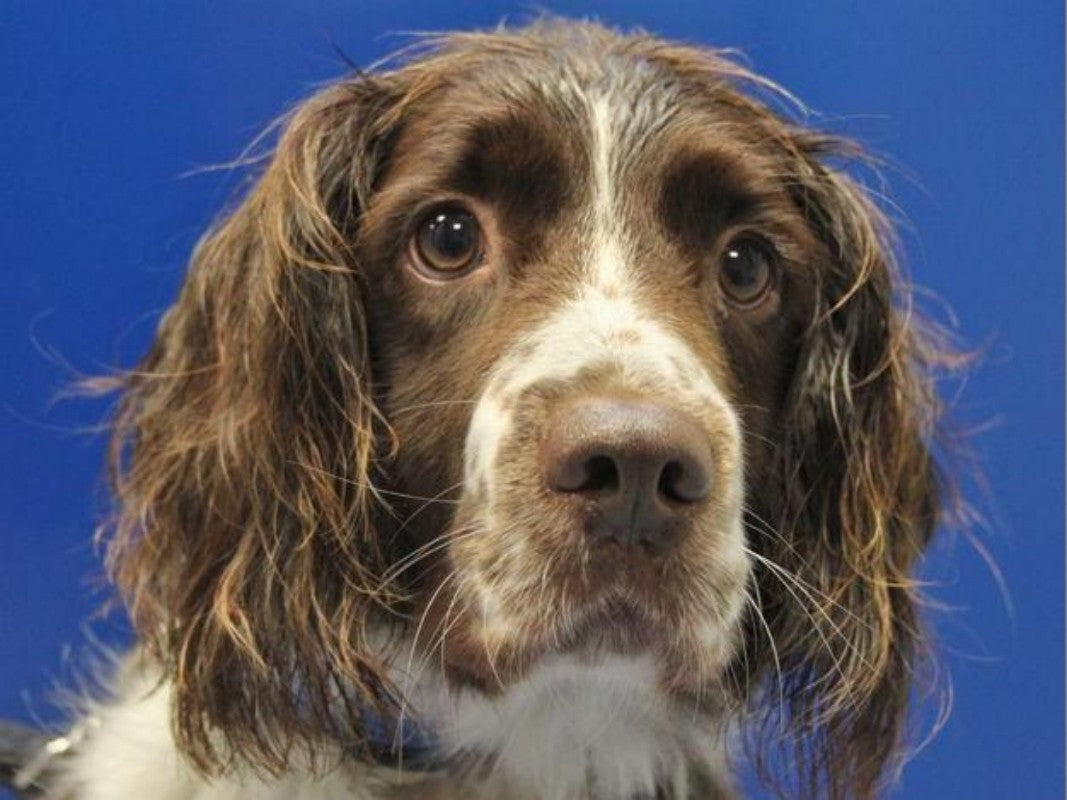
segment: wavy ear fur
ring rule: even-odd
[[[936,369],[956,366],[959,360],[923,324],[903,293],[892,255],[887,222],[852,180],[818,161],[849,147],[846,143],[807,132],[794,133],[794,198],[827,249],[827,262],[814,270],[819,280],[811,321],[802,343],[772,480],[778,536],[753,531],[762,552],[782,569],[760,568],[759,587],[781,667],[781,687],[795,740],[790,759],[804,796],[871,797],[899,749],[911,689],[925,649],[917,607],[917,588],[910,571],[939,521],[944,486],[931,450],[941,409],[931,377]],[[777,699],[779,675],[769,691]]]
[[[386,111],[393,99],[382,78],[361,78],[331,87],[301,106],[288,122],[268,168],[238,208],[199,243],[178,302],[165,314],[150,352],[138,367],[120,380],[123,393],[112,450],[112,472],[120,513],[108,537],[107,560],[140,634],[174,679],[176,740],[202,771],[218,771],[238,756],[274,772],[284,768],[293,748],[326,736],[355,749],[359,745],[360,713],[383,696],[379,668],[367,644],[367,616],[384,603],[371,483],[377,442],[387,435],[372,401],[360,266],[352,245],[359,216],[390,134]]]

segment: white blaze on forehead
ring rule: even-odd
[[[616,218],[616,198],[612,174],[614,145],[612,108],[607,98],[601,95],[594,100],[591,108],[593,143],[593,165],[594,177],[593,222],[594,226],[589,264],[591,268],[591,285],[606,291],[621,291],[626,283],[626,261],[622,247],[620,227]]]
[[[614,188],[611,179],[613,147],[611,107],[606,97],[598,96],[591,104],[593,151],[592,163],[595,195],[594,210],[599,222],[604,222],[609,219],[614,206]]]

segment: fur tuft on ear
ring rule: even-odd
[[[919,588],[911,572],[954,492],[932,456],[942,410],[933,381],[937,373],[958,368],[965,362],[915,310],[893,262],[889,224],[853,180],[818,161],[829,154],[856,155],[854,145],[808,132],[795,132],[791,147],[794,200],[826,247],[826,262],[813,271],[818,280],[811,320],[803,339],[763,511],[777,530],[755,521],[749,528],[763,560],[757,564],[758,587],[772,641],[754,644],[777,667],[767,697],[784,697],[785,707],[775,712],[787,718],[793,738],[783,746],[798,782],[788,795],[871,798],[900,753],[910,695],[925,659],[925,641],[917,609]],[[756,755],[770,778],[768,760]],[[763,726],[767,735],[781,716]]]
[[[173,682],[176,741],[199,769],[215,773],[238,758],[273,773],[285,768],[295,747],[313,755],[315,741],[330,738],[352,752],[360,747],[361,716],[391,695],[368,643],[370,617],[394,599],[380,581],[382,557],[375,528],[374,454],[389,443],[390,432],[373,404],[360,269],[354,247],[359,216],[389,134],[383,116],[390,92],[378,79],[361,78],[326,89],[299,108],[289,121],[266,171],[237,209],[198,244],[179,300],[163,317],[151,350],[137,368],[116,381],[122,393],[112,446],[111,471],[120,512],[105,532],[108,567],[126,600],[136,629]]]

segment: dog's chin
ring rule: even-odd
[[[658,623],[638,605],[624,600],[607,600],[577,616],[552,637],[550,652],[587,654],[590,658],[606,654],[629,655],[659,650],[666,646],[664,640],[665,626]]]
[[[477,632],[455,637],[445,644],[442,662],[446,678],[453,687],[472,689],[491,695],[500,694],[526,677],[544,663],[561,657],[591,665],[620,658],[647,659],[658,665],[663,689],[678,695],[698,693],[704,688],[695,681],[711,679],[722,670],[723,654],[679,639],[676,621],[658,620],[638,604],[621,599],[607,599],[573,614],[569,620],[548,622],[492,645],[486,645],[484,637]],[[701,670],[692,669],[694,664],[702,664]]]

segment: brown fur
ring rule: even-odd
[[[572,182],[585,156],[563,133],[504,102],[506,83],[545,67],[555,52],[573,52],[577,62],[647,63],[687,107],[654,149],[637,148],[626,174],[648,202],[627,207],[651,260],[682,284],[734,224],[757,229],[782,241],[788,290],[764,316],[739,322],[699,285],[681,305],[664,287],[648,287],[648,300],[675,329],[713,332],[690,339],[744,414],[750,544],[763,619],[747,619],[743,647],[727,672],[748,725],[766,735],[752,747],[758,757],[795,743],[796,794],[871,797],[900,749],[908,700],[925,648],[911,571],[940,517],[945,489],[930,450],[941,410],[931,376],[958,363],[912,309],[894,264],[887,223],[857,185],[826,160],[856,155],[852,145],[787,122],[757,98],[773,88],[721,54],[579,24],[548,23],[517,31],[455,35],[428,43],[406,66],[342,80],[310,99],[288,119],[273,158],[251,192],[196,248],[185,286],[142,363],[124,377],[111,461],[119,512],[108,537],[108,563],[142,638],[175,682],[177,741],[200,769],[215,772],[238,758],[275,773],[325,740],[356,749],[367,707],[387,712],[397,701],[370,633],[421,612],[445,564],[440,553],[413,570],[390,568],[451,525],[464,431],[483,376],[520,329],[538,319],[567,276],[568,213],[587,189]],[[417,206],[459,191],[484,205],[511,276],[487,274],[479,294],[446,285],[433,295],[412,287],[394,265]],[[553,277],[508,284],[528,266],[555,259]],[[485,298],[507,285],[507,314]],[[790,726],[783,742],[774,729],[781,718]],[[473,138],[466,118],[483,122]],[[462,625],[451,646],[463,648]]]

